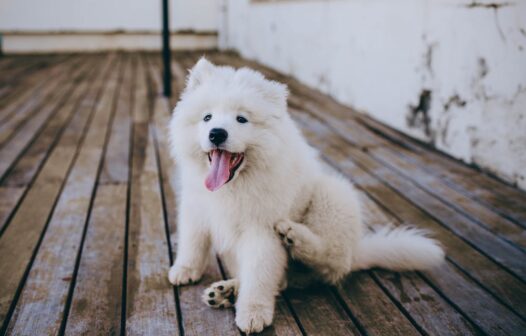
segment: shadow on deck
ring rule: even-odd
[[[160,58],[154,54],[115,53],[107,54],[53,55],[6,57],[0,59],[0,308],[1,334],[24,335],[67,334],[237,335],[233,310],[212,310],[199,301],[203,288],[224,276],[219,260],[213,262],[198,285],[174,289],[165,278],[176,242],[169,239],[175,228],[175,199],[169,183],[171,171],[164,130],[173,102],[160,97]],[[375,334],[379,335],[522,334],[526,333],[526,194],[430,149],[373,120],[336,103],[332,99],[270,69],[232,54],[211,52],[207,55],[215,63],[253,67],[271,78],[287,83],[290,89],[289,110],[311,143],[320,150],[325,160],[355,183],[368,210],[368,223],[413,224],[431,230],[447,249],[448,259],[444,266],[431,272],[398,274],[379,270],[355,273],[338,287],[323,286],[304,291],[288,290],[279,298],[274,325],[263,333],[285,335],[320,335]],[[200,53],[176,53],[173,64],[174,88],[181,90],[186,70],[200,57]]]

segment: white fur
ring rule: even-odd
[[[316,278],[334,284],[353,270],[376,266],[399,270],[424,269],[437,265],[444,257],[444,253],[435,241],[426,237],[421,231],[408,229],[380,230],[375,233],[366,233],[362,223],[357,193],[346,179],[327,169],[319,160],[315,151],[309,146],[288,114],[286,104],[287,88],[283,85],[266,79],[259,73],[246,68],[235,70],[229,67],[218,67],[202,58],[191,71],[186,88],[175,110],[169,127],[172,152],[178,168],[179,209],[177,258],[169,273],[169,280],[176,286],[199,280],[207,264],[211,248],[222,256],[228,269],[236,279],[236,323],[241,330],[248,333],[260,331],[272,322],[275,297],[284,286],[287,266],[290,258],[308,266]],[[246,158],[232,180],[213,193],[203,186],[209,167],[207,153],[214,148],[208,139],[210,128],[221,127],[227,130],[229,135],[223,148],[231,152],[243,152]],[[250,121],[242,125],[235,120],[239,114]],[[202,117],[211,113],[212,119],[206,123]]]

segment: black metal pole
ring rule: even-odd
[[[162,45],[163,67],[164,65],[163,74],[163,92],[164,96],[169,97],[171,96],[171,71],[170,62],[171,58],[170,43],[169,18],[169,13],[168,0],[162,0],[162,16],[163,24],[162,35],[162,39],[163,47]]]

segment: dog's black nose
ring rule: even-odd
[[[228,134],[226,130],[221,128],[212,128],[209,134],[209,140],[214,144],[217,146],[226,141]]]

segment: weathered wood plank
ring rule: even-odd
[[[50,58],[48,66],[36,71],[32,71],[25,77],[6,86],[2,87],[3,92],[0,98],[0,125],[7,119],[10,118],[18,106],[30,98],[32,94],[39,91],[49,78],[49,72],[54,71],[57,67],[61,67],[63,63],[71,62],[72,58],[71,55],[55,55]]]
[[[369,151],[375,157],[377,152],[381,152],[381,161],[384,165],[389,166],[401,174],[417,183],[419,187],[438,198],[444,203],[448,204],[452,208],[462,213],[473,221],[487,229],[494,234],[512,243],[524,251],[526,248],[526,230],[515,223],[510,221],[484,206],[456,190],[432,175],[426,173],[414,165],[410,164],[403,160],[391,150],[387,150],[384,148],[374,148]]]
[[[52,58],[48,55],[31,55],[24,57],[25,59],[21,62],[15,63],[15,65],[3,71],[3,75],[0,79],[0,86],[5,86],[20,81],[20,79],[24,78],[29,74],[37,71],[42,68],[45,68],[47,64],[46,63]]]
[[[49,103],[49,101],[61,96],[61,89],[65,78],[69,75],[71,75],[71,70],[75,69],[75,65],[80,63],[76,60],[73,62],[66,62],[57,67],[56,67],[45,73],[47,78],[46,85],[39,86],[40,90],[34,90],[31,95],[27,97],[23,104],[19,108],[13,109],[11,117],[4,119],[0,125],[0,147],[4,145],[22,125],[41,109],[41,106]],[[15,105],[9,105],[14,107]]]
[[[166,238],[159,175],[152,134],[149,125],[149,112],[147,108],[147,91],[143,60],[139,58],[135,83],[133,121],[132,172],[129,215],[127,258],[126,320],[125,327],[126,334],[137,335],[151,334],[156,335],[167,334],[174,335],[179,334],[179,325],[175,303],[175,297],[167,278],[166,272],[170,264],[168,243]]]
[[[112,64],[109,69],[103,76],[108,76],[100,88],[100,98],[97,102],[93,118],[90,123],[88,131],[79,151],[48,225],[36,256],[28,275],[27,279],[8,327],[8,333],[16,335],[23,334],[56,334],[60,330],[69,289],[71,284],[75,277],[75,266],[79,248],[82,242],[85,225],[91,205],[93,193],[101,162],[112,113],[112,103],[117,85],[118,71],[118,66]]]
[[[327,286],[320,286],[301,290],[295,289],[287,289],[284,294],[285,298],[289,300],[291,306],[299,320],[305,332],[309,335],[361,335],[360,331],[349,317],[345,311],[339,304],[336,298]]]
[[[71,108],[78,107],[83,123],[73,124],[62,136],[60,142],[50,155],[30,190],[27,194],[11,222],[0,238],[0,268],[4,272],[0,280],[0,320],[4,321],[2,331],[7,325],[5,320],[13,300],[16,296],[16,292],[24,276],[42,232],[53,209],[56,200],[75,155],[77,146],[83,137],[85,125],[89,117],[97,92],[98,80],[91,87],[81,101],[70,101]],[[78,83],[78,89],[81,93],[88,89],[89,78]]]
[[[54,147],[63,132],[74,117],[76,110],[61,104],[53,115],[46,121],[41,130],[38,131],[28,145],[13,163],[3,178],[1,185],[8,186],[15,186],[17,187],[28,186],[34,178],[49,153]],[[89,71],[89,65],[93,60],[87,59],[83,59],[88,65],[83,71]],[[64,99],[67,99],[67,94]]]
[[[23,194],[25,188],[11,187],[0,187],[0,233],[2,233],[4,227],[7,222],[9,217],[13,212],[15,208]]]
[[[352,275],[343,281],[338,287],[338,292],[343,301],[366,331],[368,335],[421,335],[418,331],[396,306],[367,273],[361,272]]]
[[[124,242],[126,219],[127,184],[104,184],[98,187],[84,244],[73,297],[65,331],[65,335],[120,335],[121,329],[122,295],[124,248]]]
[[[23,150],[31,141],[40,128],[44,125],[47,120],[56,113],[57,109],[62,103],[66,99],[75,92],[76,86],[75,80],[79,78],[83,75],[86,68],[86,63],[74,71],[72,75],[73,80],[63,83],[62,87],[58,88],[56,93],[50,101],[35,113],[36,114],[25,123],[13,137],[0,148],[0,156],[2,159],[0,162],[0,177],[3,177],[8,170],[18,157]]]
[[[88,335],[92,334],[119,335],[121,330],[121,321],[124,267],[124,251],[128,194],[128,180],[131,120],[130,116],[131,106],[130,94],[132,86],[131,75],[132,69],[127,57],[124,57],[121,83],[116,100],[115,114],[101,172],[98,179],[98,186],[85,238],[74,289],[73,296],[65,330],[65,335]]]
[[[479,329],[468,320],[458,311],[452,306],[420,276],[410,272],[400,273],[373,270],[369,272],[377,283],[389,294],[414,322],[424,333],[432,335],[465,335],[480,334]],[[379,205],[362,193],[362,203],[366,210],[366,222],[369,226],[382,225],[399,225],[404,224],[395,217],[379,209]]]
[[[14,66],[21,66],[20,62],[19,61],[20,56],[18,55],[4,55],[0,56],[0,70],[4,70]]]
[[[131,99],[133,78],[132,75],[132,65],[129,56],[120,56],[124,58],[125,66],[122,76],[122,86],[117,97],[115,111],[115,120],[114,120],[106,154],[98,184],[105,184],[128,183],[130,156],[131,134],[131,126],[132,128],[131,115],[132,103]]]
[[[526,193],[517,189],[511,187],[499,181],[494,178],[467,166],[443,154],[421,145],[410,139],[406,136],[372,119],[357,115],[356,120],[378,134],[385,137],[392,142],[397,142],[409,149],[404,155],[405,159],[419,165],[425,170],[442,179],[451,187],[493,209],[493,210],[523,226],[526,227]]]
[[[156,334],[178,334],[178,323],[174,296],[166,276],[166,271],[169,265],[168,245],[166,241],[161,197],[152,136],[149,132],[147,123],[134,123],[134,139],[130,215],[128,243],[128,256],[126,308],[126,333],[133,335]]]

